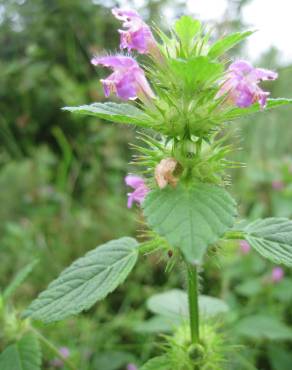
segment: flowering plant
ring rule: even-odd
[[[94,116],[108,121],[138,126],[141,145],[134,145],[137,153],[134,159],[137,174],[128,174],[125,180],[127,185],[133,189],[128,195],[128,208],[135,202],[141,207],[149,231],[147,240],[138,241],[129,237],[112,240],[91,251],[68,267],[25,311],[24,316],[48,323],[60,320],[88,309],[123,283],[137,262],[138,255],[158,251],[170,257],[169,269],[175,262],[183,265],[186,273],[188,285],[187,293],[178,289],[153,296],[149,301],[149,308],[156,314],[164,316],[171,322],[174,333],[173,337],[166,337],[167,343],[162,354],[146,363],[142,370],[163,370],[222,369],[225,365],[223,340],[216,326],[212,325],[211,317],[225,313],[228,309],[227,304],[217,298],[199,295],[198,276],[207,252],[232,239],[245,240],[249,246],[268,259],[278,264],[292,266],[292,222],[284,218],[272,218],[256,220],[250,224],[238,219],[236,202],[227,190],[230,186],[230,179],[226,170],[241,165],[228,159],[228,154],[234,149],[228,140],[229,126],[235,119],[292,103],[292,99],[270,99],[268,94],[259,86],[259,82],[278,78],[275,72],[255,67],[241,59],[230,64],[224,55],[230,49],[251,35],[251,31],[233,33],[211,44],[209,34],[198,20],[185,16],[176,21],[169,35],[158,29],[154,29],[161,42],[156,41],[150,28],[134,10],[113,9],[114,16],[122,22],[120,48],[147,55],[141,67],[133,56],[120,53],[114,56],[94,56],[91,63],[96,66],[102,66],[111,70],[111,75],[101,80],[106,98],[114,94],[118,99],[132,103],[109,102],[63,108],[74,113]]]

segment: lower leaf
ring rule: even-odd
[[[16,343],[7,347],[4,351],[0,356],[0,370],[41,370],[41,352],[39,344],[37,338],[31,334],[27,334],[21,339]]]
[[[75,261],[71,266],[64,270],[58,278],[50,284],[48,288],[43,292],[32,303],[25,312],[23,316],[41,320],[45,322],[51,322],[60,320],[88,309],[99,300],[103,299],[119,285],[124,281],[133,268],[137,260],[138,254],[138,244],[136,240],[128,237],[124,237],[104,244],[89,252],[83,257]]]

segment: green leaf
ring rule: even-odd
[[[167,356],[158,356],[160,357],[156,357],[150,360],[139,369],[142,370],[175,370],[169,368],[171,367],[167,366],[168,362],[169,362]]]
[[[161,315],[175,321],[176,323],[180,322],[181,318],[188,318],[188,314],[189,310],[188,307],[188,298],[186,292],[178,289],[174,289],[162,293],[156,294],[150,297],[147,301],[147,307],[149,311],[156,314]]]
[[[186,83],[189,88],[196,89],[196,84],[210,83],[221,77],[222,73],[224,69],[223,65],[219,63],[211,62],[208,57],[200,56],[195,58],[185,59],[179,59],[181,58],[171,60],[170,63],[172,70],[184,83]]]
[[[253,297],[258,295],[263,289],[263,285],[261,279],[251,279],[246,281],[245,281],[235,287],[235,291],[239,294],[246,297]]]
[[[292,359],[292,355],[291,351],[287,348],[288,349],[284,349],[279,346],[275,346],[272,344],[270,344],[267,349],[267,353],[270,361],[272,365],[273,370],[280,370],[278,369],[285,370],[291,370]]]
[[[200,262],[205,254],[207,247],[217,242],[228,229],[232,227],[237,213],[236,208],[236,203],[229,194],[222,188],[214,185],[203,183],[198,183],[187,188],[182,185],[177,186],[176,188],[168,187],[162,190],[158,189],[149,193],[143,203],[144,214],[150,228],[163,237],[174,247],[181,249],[187,260],[191,262]]]
[[[32,271],[38,262],[38,260],[36,260],[29,264],[19,271],[12,281],[4,291],[3,294],[3,299],[6,300],[11,296],[22,283],[28,276]]]
[[[180,323],[180,320],[176,321],[178,322],[173,322],[173,320],[169,318],[162,315],[156,315],[145,321],[136,323],[134,327],[134,331],[140,333],[154,334],[161,333],[167,333],[172,332],[175,327]]]
[[[229,35],[219,40],[212,45],[207,55],[211,58],[216,58],[220,56],[229,50],[248,37],[254,33],[254,31],[247,31],[243,32],[237,32]]]
[[[0,370],[41,370],[41,352],[39,344],[37,339],[34,335],[28,334],[21,339],[16,343],[8,347],[4,350],[0,356]]]
[[[134,355],[128,352],[120,351],[104,351],[100,353],[95,353],[93,361],[93,369],[108,370],[118,370],[122,368],[124,369],[127,364],[130,363],[135,363],[136,359]]]
[[[222,300],[221,299],[205,295],[200,295],[199,298],[199,304],[200,314],[205,317],[212,317],[223,314],[228,313],[229,309],[228,305]]]
[[[104,298],[121,284],[126,278],[136,263],[138,254],[137,242],[135,239],[124,237],[104,244],[89,252],[83,257],[75,261],[72,265],[62,272],[60,276],[54,281],[49,286],[45,291],[41,293],[37,299],[33,301],[24,314],[25,317],[31,316],[34,319],[38,319],[47,322],[51,322],[63,319],[71,315],[77,314],[84,310],[88,309],[98,301]]]
[[[263,111],[259,103],[256,103],[251,106],[247,108],[234,108],[224,114],[222,120],[225,121],[229,121],[243,117],[259,112],[264,112],[268,110],[292,104],[292,99],[282,98],[279,98],[275,99],[269,99],[267,100],[267,104]]]
[[[173,324],[179,324],[181,320],[188,319],[189,313],[188,300],[187,293],[181,290],[177,289],[173,289],[160,294],[156,294],[151,297],[147,300],[147,308],[152,312],[156,314],[161,315],[170,319]],[[217,298],[204,295],[199,295],[199,306],[200,314],[205,317],[212,317],[228,312],[229,309],[225,302]]]
[[[182,16],[181,18],[176,21],[174,27],[175,31],[179,38],[181,42],[182,47],[187,49],[187,52],[194,41],[195,36],[201,31],[201,23],[193,18],[189,16]]]
[[[119,104],[111,102],[105,103],[95,103],[88,105],[84,105],[77,107],[66,107],[62,108],[63,110],[84,115],[94,116],[100,118],[113,122],[130,124],[134,124],[138,126],[149,127],[149,117],[141,110],[134,106],[129,104]]]
[[[244,237],[253,248],[264,257],[277,264],[283,264],[287,266],[292,266],[292,221],[285,218],[269,218],[257,220],[248,225],[243,229]]]
[[[271,316],[259,315],[254,315],[243,318],[235,327],[235,331],[242,336],[250,338],[256,340],[263,340],[267,339],[272,340],[292,340],[292,329],[285,324],[280,321],[275,317]]]

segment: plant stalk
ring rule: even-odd
[[[190,323],[191,341],[194,345],[199,343],[199,315],[198,292],[198,278],[197,267],[188,263],[187,264],[188,289],[189,314]]]
[[[78,370],[74,365],[59,352],[58,348],[55,347],[55,345],[45,338],[39,331],[32,327],[30,327],[31,330],[39,339],[47,348],[51,350],[51,352],[55,354],[56,356],[60,358],[67,367],[72,370]]]

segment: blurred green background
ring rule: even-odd
[[[20,312],[61,270],[75,259],[102,242],[125,235],[136,235],[136,229],[140,227],[135,220],[139,210],[126,210],[126,190],[123,179],[130,168],[128,164],[133,153],[128,144],[134,137],[133,129],[61,112],[61,107],[104,100],[99,80],[99,71],[88,62],[94,53],[118,49],[118,24],[111,15],[109,8],[126,3],[79,0],[0,0],[0,6],[0,284],[0,290],[4,289],[19,269],[36,259],[40,262],[13,297],[11,309]],[[231,342],[242,344],[232,355],[230,369],[292,370],[292,279],[290,271],[284,271],[284,278],[277,283],[271,279],[273,266],[253,253],[244,253],[238,244],[231,244],[217,256],[208,259],[202,274],[202,292],[226,299],[232,309],[226,320],[225,329]],[[153,343],[155,337],[159,342],[161,328],[144,323],[150,317],[145,302],[151,294],[170,288],[184,286],[184,277],[178,266],[169,273],[165,273],[165,261],[157,255],[142,258],[127,282],[105,301],[96,305],[89,312],[57,324],[39,327],[44,336],[54,342],[57,347],[68,347],[71,359],[80,370],[123,370],[130,362],[139,365],[160,351]],[[233,156],[247,165],[243,168],[232,171],[234,195],[239,202],[242,216],[250,219],[269,216],[292,217],[292,150],[291,109],[284,108],[275,112],[264,113],[234,124],[232,140],[241,150]],[[292,65],[282,63],[279,52],[273,47],[258,58],[258,65],[275,69],[281,74],[279,80],[266,86],[274,97],[292,97]],[[141,12],[145,19],[166,27],[164,14],[171,14],[174,18],[188,11],[183,1],[149,0],[141,3]],[[212,22],[215,34],[220,36],[226,32],[245,28],[242,12],[249,1],[228,0],[229,11],[219,20]],[[0,328],[0,351],[14,338],[3,322]],[[54,369],[53,354],[44,348],[44,369]],[[243,49],[236,49],[235,56],[242,55]],[[134,6],[136,2],[127,1],[127,6]]]

